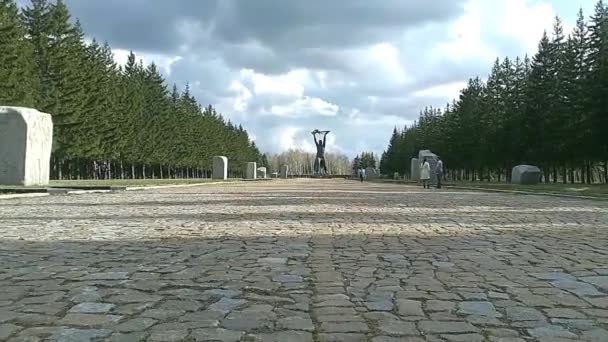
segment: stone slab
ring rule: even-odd
[[[53,125],[51,115],[43,113],[31,108],[0,106],[0,185],[45,186],[49,184],[50,172],[50,162],[53,139]]]
[[[257,163],[255,162],[249,162],[246,164],[245,177],[245,178],[249,180],[253,180],[257,179]]]
[[[217,180],[224,180],[228,179],[228,161],[227,157],[223,156],[217,156],[213,157],[213,168],[212,179]]]

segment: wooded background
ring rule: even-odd
[[[415,125],[394,130],[388,147],[382,156],[380,168],[384,174],[391,175],[395,172],[409,176],[410,158],[416,157],[420,149],[429,149],[442,157],[448,178],[455,180],[509,180],[512,166],[519,164],[533,164],[542,168],[545,182],[580,182],[585,183],[608,182],[608,39],[608,6],[600,0],[595,7],[595,12],[587,22],[581,9],[574,31],[565,36],[560,18],[556,18],[551,35],[545,32],[538,46],[538,52],[532,57],[497,59],[486,81],[478,77],[470,79],[458,98],[443,109],[425,107]]]
[[[53,116],[54,128],[51,174],[52,179],[147,178],[197,178],[209,176],[213,155],[228,156],[231,176],[241,176],[245,162],[255,161],[264,166],[264,157],[242,127],[226,120],[212,106],[202,107],[192,95],[188,86],[183,89],[168,86],[154,63],[146,66],[131,53],[125,66],[116,65],[109,45],[94,41],[90,44],[84,43],[84,34],[78,22],[73,24],[67,6],[61,1],[33,0],[27,8],[19,10],[14,0],[0,0],[0,105],[30,106]]]

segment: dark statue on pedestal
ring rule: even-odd
[[[321,174],[322,169],[326,175],[328,173],[326,164],[325,155],[326,138],[328,133],[331,131],[320,131],[316,129],[310,133],[314,135],[313,136],[317,150],[317,152],[314,164],[314,171],[315,175]],[[322,140],[317,138],[317,134],[323,134]]]

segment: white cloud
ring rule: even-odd
[[[484,8],[484,12],[488,20],[486,24],[494,23],[497,33],[520,40],[523,44],[526,50],[532,52],[536,51],[538,43],[544,30],[551,32],[554,19],[556,14],[551,3],[539,1],[534,2],[527,0],[493,0],[489,6],[489,2],[482,0],[475,0],[478,6]]]
[[[423,97],[446,98],[453,99],[458,97],[461,90],[466,87],[466,81],[458,81],[439,85],[415,91],[412,94],[413,97]]]
[[[305,96],[285,105],[273,105],[270,110],[270,114],[284,117],[311,116],[319,115],[322,116],[333,116],[337,115],[339,108],[338,106],[318,98]]]

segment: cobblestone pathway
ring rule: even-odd
[[[19,341],[315,341],[320,342],[365,341],[381,342],[466,341],[608,341],[608,203],[533,196],[440,191],[401,186],[361,184],[354,181],[304,181],[251,183],[117,193],[50,197],[0,201],[0,340]]]

